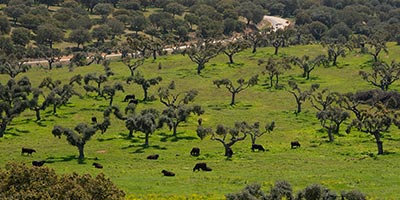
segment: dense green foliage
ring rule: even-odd
[[[324,0],[292,1],[252,1],[230,0],[210,1],[118,0],[106,2],[80,1],[34,1],[4,0],[0,7],[1,34],[0,39],[0,137],[0,164],[12,160],[30,164],[33,158],[41,158],[58,173],[94,174],[99,172],[89,164],[93,160],[104,165],[103,172],[132,198],[204,198],[219,199],[251,182],[259,182],[265,186],[272,186],[275,181],[284,179],[295,185],[294,191],[298,191],[313,183],[323,184],[309,187],[303,191],[322,191],[325,186],[337,191],[360,190],[371,198],[396,198],[400,190],[397,186],[399,170],[398,135],[395,128],[400,126],[398,110],[400,106],[399,83],[399,46],[393,42],[399,37],[398,1]],[[266,14],[287,17],[287,22],[270,27],[261,17]],[[192,172],[192,167],[198,162],[206,162],[213,172]],[[31,156],[21,156],[21,146],[38,150]],[[257,143],[265,147],[266,151],[250,151],[257,133]],[[201,147],[201,156],[191,157],[189,152],[192,147]],[[162,177],[162,170],[174,171],[176,177]],[[145,159],[148,154],[160,154],[158,161]],[[302,147],[291,149],[290,144],[294,141],[300,142]],[[67,141],[55,139],[53,135],[67,135]],[[222,37],[228,37],[233,41],[242,41],[236,44],[223,41]],[[129,94],[135,94],[137,99],[123,101]],[[229,92],[219,89],[212,84],[228,87]],[[80,157],[70,145],[77,146],[80,151]],[[265,126],[267,134],[258,126],[273,121]],[[240,98],[234,100],[238,87],[240,91]],[[71,60],[60,59],[67,54]],[[76,127],[75,131],[61,127]],[[27,62],[38,58],[41,62]],[[94,117],[105,120],[101,124]],[[102,134],[93,134],[98,128]],[[230,80],[238,80],[236,85]]]
[[[375,198],[383,197],[394,198],[397,194],[397,190],[392,183],[397,181],[397,146],[399,136],[393,126],[383,133],[384,156],[377,156],[375,140],[372,135],[361,132],[354,127],[350,134],[345,134],[345,128],[340,129],[333,143],[327,143],[328,138],[316,115],[317,111],[308,99],[303,103],[301,112],[296,115],[296,103],[293,95],[289,93],[288,80],[294,80],[303,91],[308,90],[312,84],[319,84],[318,93],[325,87],[333,92],[344,93],[376,88],[363,80],[359,73],[360,69],[367,72],[371,57],[354,51],[338,62],[340,68],[332,67],[326,68],[321,66],[316,68],[307,82],[302,75],[304,71],[300,68],[293,68],[281,76],[281,83],[286,89],[269,88],[269,80],[265,77],[259,76],[258,84],[245,90],[233,107],[227,101],[231,95],[213,86],[213,80],[229,77],[234,80],[251,77],[254,73],[263,71],[257,64],[258,59],[272,56],[274,49],[261,47],[256,55],[247,50],[236,55],[236,65],[225,64],[227,58],[221,54],[210,62],[209,68],[204,69],[204,76],[198,76],[192,68],[193,63],[181,55],[173,55],[159,58],[163,66],[159,71],[159,63],[147,60],[138,70],[147,77],[161,76],[163,80],[158,86],[149,88],[149,94],[157,96],[157,87],[170,87],[172,79],[177,93],[194,89],[198,91],[194,103],[199,105],[206,111],[201,115],[203,127],[214,129],[219,123],[229,127],[240,120],[251,124],[258,122],[263,125],[269,121],[275,121],[274,131],[258,138],[257,143],[266,147],[266,152],[252,152],[250,136],[231,147],[234,153],[231,159],[225,159],[225,150],[221,144],[211,140],[209,134],[201,141],[196,134],[198,116],[192,115],[178,127],[176,137],[165,127],[157,130],[149,136],[149,146],[144,148],[145,133],[137,131],[132,138],[127,137],[129,132],[125,125],[124,110],[127,105],[123,100],[125,95],[134,93],[139,99],[143,98],[143,91],[140,85],[128,84],[124,81],[130,76],[130,70],[121,62],[111,62],[110,67],[114,73],[104,85],[111,85],[115,82],[122,82],[126,93],[116,93],[113,107],[119,107],[119,117],[107,114],[110,119],[110,125],[106,133],[93,135],[91,139],[85,146],[85,160],[82,165],[77,163],[78,154],[76,148],[69,145],[67,141],[55,138],[51,133],[53,126],[73,127],[82,122],[90,123],[91,116],[103,117],[103,112],[109,105],[109,101],[94,94],[85,94],[84,86],[74,85],[74,90],[82,94],[82,98],[74,96],[53,114],[51,109],[42,111],[41,120],[36,121],[35,112],[26,110],[10,123],[1,142],[1,151],[10,153],[0,155],[2,161],[13,160],[29,163],[34,159],[43,159],[48,161],[47,165],[60,173],[98,173],[91,165],[91,161],[97,158],[104,167],[103,172],[128,194],[135,197],[148,198],[189,197],[194,194],[197,198],[222,198],[224,194],[238,191],[248,182],[259,182],[267,186],[283,178],[293,183],[295,192],[313,183],[320,183],[336,191],[358,189],[370,197]],[[23,75],[29,77],[32,87],[37,87],[45,77],[50,76],[64,83],[69,83],[74,75],[92,73],[104,73],[101,65],[94,64],[89,66],[75,68],[71,73],[67,67],[50,70],[35,68],[25,74],[16,76],[18,81]],[[312,57],[321,53],[321,45],[308,45],[283,48],[281,53],[300,57],[305,51]],[[154,108],[161,112],[167,107],[157,100],[138,104],[134,114],[148,108]],[[209,173],[193,173],[191,169],[198,162],[206,162],[214,170]],[[20,146],[36,148],[37,152],[33,157],[20,155]],[[389,54],[387,60],[391,60],[399,51],[398,47],[388,43]],[[198,157],[190,157],[189,152],[194,145],[200,147],[202,154]],[[173,178],[165,179],[160,172],[164,169],[171,170],[178,175]],[[289,143],[294,140],[300,141],[302,147],[291,151]],[[145,156],[155,153],[160,155],[159,160],[149,162]],[[390,91],[398,90],[399,86],[397,81],[390,86]],[[351,112],[351,120],[344,121],[344,127],[357,117]],[[8,75],[1,75],[2,84],[9,79]],[[39,104],[46,98],[39,96]],[[348,88],[350,79],[352,87]]]
[[[119,199],[123,199],[125,195],[123,191],[119,189],[102,173],[93,178],[90,174],[79,175],[75,173],[69,174],[59,175],[52,169],[45,167],[26,166],[25,164],[15,163],[7,163],[5,168],[0,170],[1,183],[0,184],[0,198],[3,199],[80,199],[84,200],[95,199],[114,200]]]

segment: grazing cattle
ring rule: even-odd
[[[212,169],[208,167],[207,167],[203,170],[206,171],[212,171]]]
[[[136,105],[140,102],[136,99],[133,99],[131,100],[130,100],[128,104],[134,104]]]
[[[251,148],[253,152],[254,151],[257,150],[261,151],[265,151],[264,147],[262,145],[258,144],[253,144]]]
[[[97,124],[97,118],[96,117],[92,117],[91,119],[92,123]]]
[[[129,95],[126,95],[123,102],[127,102],[129,100],[134,100],[135,99],[135,95],[133,94]]]
[[[224,155],[228,157],[228,158],[232,157],[233,153],[233,150],[231,148],[227,148],[229,149],[226,149],[226,154]]]
[[[96,168],[101,169],[104,167],[99,163],[94,162],[92,165]]]
[[[200,171],[200,169],[203,171],[212,171],[212,169],[206,166],[208,165],[205,163],[197,163],[193,169],[193,172],[197,170],[198,171]]]
[[[292,150],[294,148],[301,147],[300,143],[297,141],[293,141],[292,140],[291,145]]]
[[[43,160],[39,161],[32,161],[32,165],[35,166],[40,167],[44,165],[45,161]]]
[[[190,153],[192,156],[199,156],[200,154],[200,148],[196,147],[193,147]]]
[[[201,126],[202,124],[202,120],[203,122],[202,118],[199,118],[198,121],[198,125]]]
[[[158,154],[155,154],[147,156],[147,159],[153,160],[157,160],[159,157],[159,155]]]
[[[32,155],[33,152],[36,152],[36,150],[30,148],[26,148],[22,147],[21,155],[22,155],[26,153],[28,155]]]
[[[163,176],[175,176],[175,173],[174,173],[170,171],[164,170],[160,171],[165,175]]]

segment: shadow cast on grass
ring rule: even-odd
[[[52,157],[47,157],[45,160],[46,163],[54,163],[67,162],[71,161],[76,160],[78,164],[87,164],[86,161],[94,161],[99,159],[97,157],[91,158],[92,157],[87,157],[83,159],[79,159],[76,155],[70,155],[68,156]]]
[[[178,135],[174,136],[170,134],[168,134],[164,132],[160,133],[159,135],[163,137],[159,140],[162,142],[166,142],[168,141],[172,142],[176,142],[180,140],[195,140],[199,138],[192,136],[186,136],[184,135],[183,134],[183,132],[177,132],[177,134]],[[182,135],[184,136],[179,136]]]
[[[135,148],[137,149],[129,153],[134,154],[144,153],[146,149],[152,149],[163,150],[167,150],[167,148],[166,147],[162,147],[158,145],[152,145],[146,146],[143,144],[134,144],[124,147],[122,147],[122,149],[126,149]]]

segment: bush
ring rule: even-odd
[[[270,199],[281,199],[284,197],[286,197],[286,199],[293,199],[292,191],[293,193],[292,186],[286,181],[278,181],[274,184],[276,185],[270,190]]]
[[[241,192],[237,193],[233,193],[225,195],[227,200],[279,200],[283,199],[292,200],[334,200],[339,198],[336,193],[325,187],[319,184],[313,184],[298,192],[296,197],[294,199],[293,194],[292,186],[286,181],[277,181],[274,187],[272,187],[269,194],[264,193],[261,189],[261,185],[257,183],[254,183],[245,187]],[[341,192],[341,199],[346,200],[365,200],[367,196],[356,190],[346,192]]]
[[[366,200],[366,196],[359,191],[357,190],[352,190],[354,191],[344,192],[341,193],[342,199],[347,200]]]
[[[241,192],[237,193],[229,194],[225,195],[227,200],[250,200],[267,199],[265,194],[264,193],[261,189],[261,185],[257,183],[252,183],[254,184],[247,185]]]
[[[90,174],[79,175],[75,173],[66,175],[57,175],[54,170],[47,167],[39,167],[29,166],[19,163],[7,163],[4,169],[0,169],[0,179],[2,180],[0,183],[0,199],[78,199],[82,200],[97,199],[123,199],[125,195],[123,191],[119,189],[102,173],[93,178]]]

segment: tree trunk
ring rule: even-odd
[[[256,53],[257,49],[257,45],[256,47],[257,44],[254,44],[253,47],[252,53]]]
[[[278,51],[279,47],[275,47],[275,50],[274,55],[278,55]]]
[[[176,137],[177,135],[177,128],[179,123],[174,123],[173,126],[173,136]]]
[[[274,87],[273,86],[273,75],[271,75],[270,77],[269,75],[270,84],[270,88]]]
[[[84,159],[84,145],[78,145],[77,147],[79,151],[79,158],[77,159],[81,160]]]
[[[309,80],[310,76],[310,72],[308,71],[307,70],[306,74],[305,78],[306,76],[306,80]]]
[[[225,155],[223,155],[229,158],[231,158],[233,153],[233,152],[229,145],[224,144],[225,150]]]
[[[383,155],[384,151],[383,150],[383,143],[380,139],[380,137],[379,132],[375,132],[377,133],[373,133],[373,134],[375,138],[378,150],[378,155]]]
[[[204,68],[204,64],[200,64],[202,63],[198,64],[197,70],[197,74],[200,75],[201,74],[201,70]]]
[[[333,59],[333,66],[337,66],[337,56],[334,56]]]
[[[149,146],[149,135],[151,134],[147,133],[145,135],[145,142],[144,146],[147,147]]]
[[[55,104],[53,104],[53,114],[56,114],[57,110],[57,105]]]
[[[328,128],[327,130],[328,132],[329,142],[332,142],[330,143],[334,142],[334,137],[332,132],[332,128]]]
[[[4,123],[4,119],[3,121],[0,125],[0,138],[3,137],[7,126],[7,124],[5,121]]]
[[[378,153],[378,155],[383,155],[384,151],[383,150],[383,142],[381,141],[377,141]]]
[[[300,113],[301,111],[301,102],[298,101],[297,104],[297,113]]]
[[[374,54],[373,57],[374,57],[374,61],[377,62],[378,62],[378,54]]]
[[[234,64],[233,58],[233,54],[229,55],[228,54],[230,64]]]
[[[338,134],[340,129],[340,124],[342,123],[334,123],[336,124],[335,127],[334,132],[332,133]]]
[[[110,96],[110,101],[109,106],[112,106],[113,100],[113,96]]]
[[[157,54],[156,50],[153,50],[153,59],[156,60],[157,58]]]
[[[230,105],[233,106],[235,104],[235,100],[236,92],[232,92],[231,101]]]
[[[279,84],[279,75],[277,74],[275,74],[276,79],[275,82],[275,88],[277,88]]]
[[[53,63],[52,59],[49,59],[48,62],[49,66],[49,70],[52,70],[52,63]]]
[[[133,130],[129,130],[128,138],[132,138],[133,136]]]
[[[149,89],[143,88],[144,92],[143,102],[144,100],[145,102],[148,98],[148,91],[147,90]]]
[[[37,121],[41,120],[40,112],[40,108],[35,107],[37,108],[34,109],[36,114],[36,119]]]

